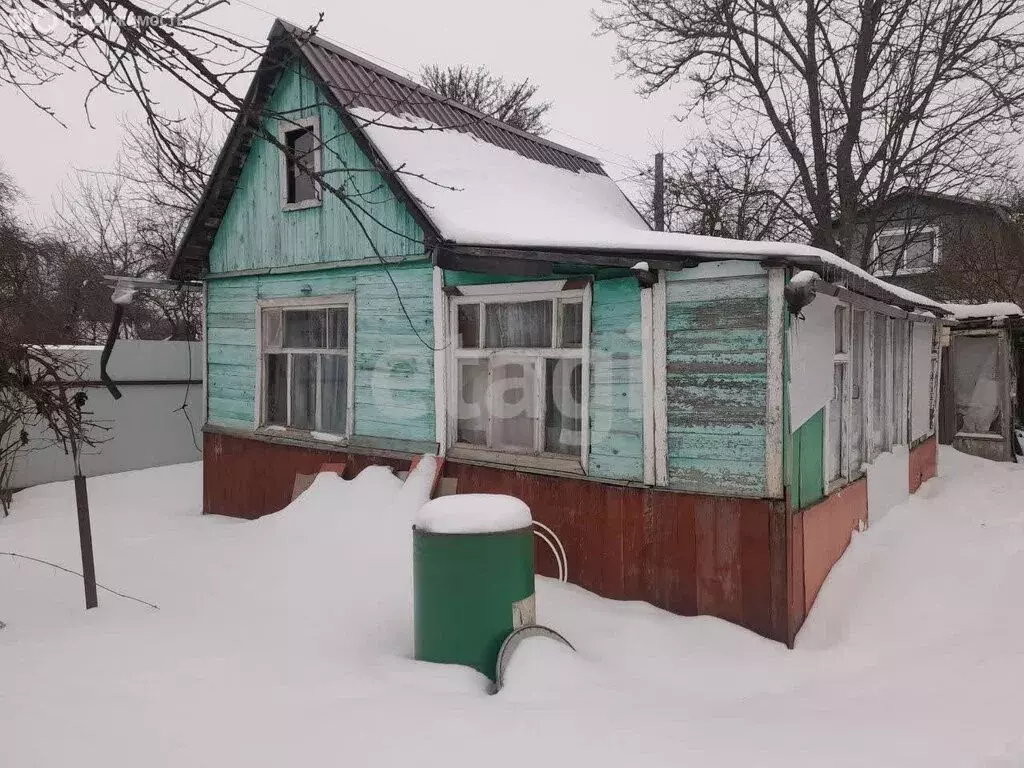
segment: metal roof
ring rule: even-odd
[[[452,128],[467,132],[496,146],[513,151],[530,159],[569,170],[601,174],[605,173],[599,162],[592,157],[511,126],[443,96],[434,91],[386,69],[319,37],[306,38],[303,30],[278,19],[270,35],[272,41],[279,36],[289,38],[301,49],[306,59],[325,83],[339,103],[345,107],[362,107],[393,115],[406,114],[424,119],[444,128]]]
[[[456,102],[314,35],[278,18],[268,37],[269,43],[246,96],[244,108],[232,127],[201,200],[187,228],[169,272],[172,280],[194,280],[205,272],[209,252],[248,154],[260,116],[281,70],[297,58],[310,66],[339,108],[361,107],[395,115],[412,115],[444,127],[463,131],[491,144],[518,153],[524,157],[563,169],[607,175],[599,162],[590,156],[508,125]],[[409,204],[412,212],[428,230],[435,229],[406,191],[395,174],[387,174],[397,194]],[[356,125],[353,134],[370,156],[383,162]]]

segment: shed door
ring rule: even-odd
[[[954,433],[954,447],[968,453],[997,460],[1012,460],[1010,437],[1011,416],[1009,391],[1010,376],[1005,334],[1001,329],[980,331],[954,331],[951,340],[951,366]]]

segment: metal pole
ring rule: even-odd
[[[74,479],[81,549],[86,605],[86,609],[95,608],[98,604],[90,520],[86,478],[80,474],[75,474]]]
[[[654,155],[654,181],[653,204],[654,228],[658,231],[664,231],[665,227],[664,208],[664,157],[663,153],[659,152]]]

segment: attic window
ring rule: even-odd
[[[282,206],[287,210],[306,208],[320,204],[320,190],[315,178],[321,167],[321,150],[319,144],[319,127],[317,118],[282,121],[280,128],[280,140],[284,148],[282,152],[281,177]]]

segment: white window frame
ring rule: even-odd
[[[875,265],[872,274],[880,276],[898,276],[924,274],[931,271],[940,261],[941,239],[939,229],[935,226],[924,226],[919,228],[897,227],[888,227],[878,232],[873,240],[870,257],[871,263]],[[909,268],[905,266],[906,250],[906,241],[899,255],[900,264],[894,272],[888,269],[883,269],[879,263],[879,240],[885,237],[902,237],[905,241],[912,236],[924,235],[931,234],[933,239],[932,264],[927,267],[921,267]]]
[[[335,442],[347,440],[353,434],[354,420],[355,338],[356,333],[355,316],[355,298],[353,293],[323,297],[281,298],[257,300],[256,312],[257,369],[254,410],[254,417],[257,431],[272,433],[286,433],[317,441],[314,433],[329,435],[332,439],[323,442]],[[308,310],[346,308],[348,312],[347,381],[346,413],[345,418],[346,431],[343,435],[317,430],[303,430],[280,425],[270,425],[266,423],[266,403],[263,396],[266,389],[265,379],[266,375],[265,355],[271,352],[264,350],[263,327],[263,312],[268,309],[285,310]],[[281,350],[273,350],[274,354],[310,354],[310,349],[290,348],[282,346]],[[319,423],[321,403],[318,395],[316,404],[317,412],[317,423]],[[289,356],[288,387],[291,387],[291,360]],[[285,397],[290,411],[290,392]],[[331,354],[319,350],[317,354]],[[282,336],[284,331],[282,314]]]
[[[831,417],[832,399],[826,406],[826,417],[824,427],[824,477],[827,494],[848,483],[859,469],[853,466],[851,433],[852,395],[853,383],[851,379],[852,363],[852,332],[854,308],[850,303],[838,302],[835,307],[844,309],[845,323],[842,341],[843,351],[833,351],[833,388],[835,384],[835,365],[841,365],[843,370],[844,391],[842,395],[840,420],[842,432],[840,454],[841,464],[837,477],[832,478],[834,467],[831,460]],[[834,323],[835,311],[833,311],[833,331],[835,331]]]
[[[589,283],[581,288],[565,288],[566,280],[459,286],[459,296],[449,296],[447,311],[449,341],[447,345],[445,378],[447,382],[447,423],[446,444],[449,453],[472,459],[585,473],[589,457],[590,426],[589,411],[590,389],[590,345],[592,288]],[[581,359],[581,443],[579,456],[544,451],[544,430],[545,365],[536,365],[534,391],[539,422],[533,451],[500,450],[458,441],[459,360],[484,358],[545,360],[555,358]],[[459,348],[458,327],[458,308],[468,304],[524,303],[533,301],[550,301],[554,303],[552,319],[552,339],[550,347],[489,349],[483,345],[486,337],[486,310],[482,307],[480,313],[480,348]],[[557,346],[560,328],[557,300],[582,303],[582,341],[580,347],[562,348]]]
[[[313,168],[314,174],[321,174],[323,147],[322,148],[319,116],[303,118],[285,119],[278,120],[278,140],[282,148],[279,152],[280,158],[280,194],[282,210],[287,211],[295,211],[320,206],[322,202],[323,192],[318,180],[314,179],[314,198],[296,202],[288,202],[288,159],[287,152],[283,148],[287,147],[286,134],[298,130],[305,128],[311,129],[314,137]]]

